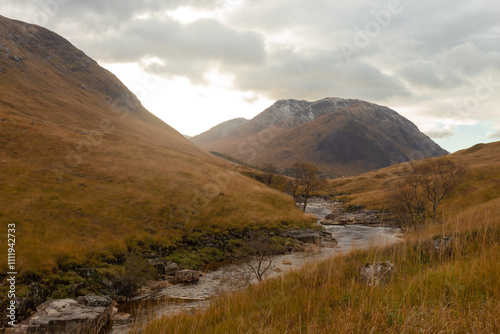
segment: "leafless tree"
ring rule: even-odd
[[[276,255],[278,251],[278,247],[276,246],[266,238],[258,238],[249,242],[247,246],[247,252],[252,255],[246,258],[245,263],[250,273],[249,275],[245,275],[246,279],[248,279],[249,284],[252,278],[256,278],[259,282],[263,280],[271,271],[273,267],[273,261],[274,255]]]
[[[264,254],[260,254],[250,259],[245,262],[250,269],[253,275],[259,282],[263,280],[272,268],[273,258],[272,256],[265,256]]]
[[[416,227],[425,220],[426,203],[424,197],[422,196],[418,181],[415,175],[409,173],[407,168],[407,176],[402,180],[398,182],[395,186],[391,187],[391,192],[390,199],[393,206],[392,209],[396,216],[401,228],[414,228]]]
[[[393,187],[391,195],[391,200],[395,214],[403,225],[410,227],[415,227],[425,220],[425,213],[430,205],[431,209],[432,221],[436,223],[437,211],[438,207],[456,188],[459,183],[466,174],[467,170],[463,163],[457,162],[447,157],[441,157],[419,161],[412,161],[406,169],[402,180]]]
[[[433,222],[435,222],[437,209],[440,203],[449,196],[466,174],[466,169],[462,163],[458,163],[447,157],[441,157],[439,158],[430,159],[420,164],[413,164],[413,171],[423,191],[425,197],[432,207],[432,216]]]
[[[295,162],[292,167],[292,172],[295,179],[293,186],[293,190],[295,197],[300,193],[304,198],[303,211],[305,211],[307,204],[308,198],[310,198],[313,192],[319,189],[322,184],[322,180],[319,176],[318,168],[314,165],[309,163],[303,162]]]

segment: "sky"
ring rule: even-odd
[[[238,117],[252,118],[278,100],[291,98],[312,101],[327,97],[355,98],[387,106],[406,117],[450,153],[480,142],[500,141],[500,2],[496,0],[369,0],[334,1],[320,0],[76,0],[2,0],[1,15],[43,26],[61,35],[113,73],[138,97],[146,108],[185,135],[196,135],[224,121]]]

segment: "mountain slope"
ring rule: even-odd
[[[217,141],[207,142],[199,145],[205,149],[221,152],[255,165],[270,163],[281,169],[289,167],[296,161],[307,161],[318,165],[321,171],[332,176],[352,175],[388,166],[415,158],[438,156],[448,154],[424,134],[411,122],[389,108],[358,100],[348,100],[336,98],[327,98],[314,102],[287,100],[279,101],[247,123]]]
[[[237,118],[221,123],[214,127],[194,137],[189,138],[191,142],[198,145],[203,143],[216,141],[222,138],[237,129],[244,125],[248,120],[244,118]]]
[[[0,221],[3,226],[14,222],[18,238],[18,271],[43,272],[77,263],[99,263],[103,258],[112,263],[123,257],[124,252],[140,245],[168,253],[183,238],[209,231],[222,232],[233,229],[268,227],[280,227],[291,224],[306,224],[310,220],[296,209],[292,198],[269,189],[240,174],[229,164],[200,150],[176,131],[146,110],[132,93],[113,75],[61,37],[43,28],[0,17],[0,188]],[[6,249],[6,239],[2,237],[1,244]]]

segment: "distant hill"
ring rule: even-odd
[[[197,144],[201,144],[209,142],[213,142],[218,140],[229,134],[235,130],[239,128],[249,121],[244,118],[236,118],[231,120],[221,123],[207,131],[204,132],[196,136],[189,138],[193,143]]]
[[[0,16],[0,221],[3,227],[15,222],[19,249],[17,261],[19,273],[28,268],[33,273],[51,272],[55,268],[73,268],[78,265],[95,266],[105,260],[115,264],[127,251],[139,246],[167,254],[194,231],[199,235],[213,231],[223,232],[229,229],[280,227],[284,224],[299,225],[311,221],[295,207],[293,199],[243,176],[228,163],[196,147],[175,130],[147,111],[138,100],[116,77],[62,37],[46,29]],[[0,243],[5,251],[7,239],[2,237]]]
[[[448,153],[419,130],[413,123],[389,108],[359,100],[336,98],[326,98],[315,102],[292,100],[280,100],[249,121],[224,136],[211,136],[209,131],[202,136],[195,136],[191,140],[207,150],[220,152],[254,165],[270,163],[281,169],[289,167],[296,161],[307,161],[318,165],[321,171],[331,176],[348,176],[385,167],[415,158],[435,157]]]

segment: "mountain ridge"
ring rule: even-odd
[[[295,161],[307,161],[318,165],[323,172],[332,176],[349,176],[413,159],[448,154],[427,136],[419,131],[417,126],[390,108],[355,99],[325,98],[314,102],[299,100],[280,100],[246,123],[224,137],[198,144],[204,149],[224,153],[254,165],[270,163],[281,169],[289,168]],[[380,129],[373,126],[377,125]]]

